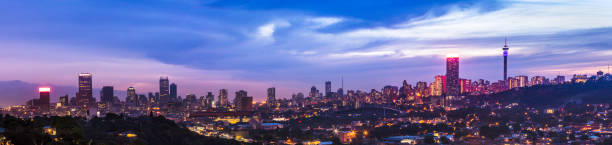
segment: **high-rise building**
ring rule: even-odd
[[[92,88],[92,74],[90,73],[80,73],[79,76],[79,89],[77,95],[77,105],[81,106],[82,107],[84,106],[88,108],[91,107],[93,107],[94,102]]]
[[[212,92],[208,92],[205,98],[205,107],[211,108],[215,107],[213,103],[214,101],[214,96]]]
[[[400,97],[405,98],[409,96],[411,89],[412,91],[412,86],[409,84],[408,84],[406,80],[403,80],[402,87],[400,87]]]
[[[565,82],[565,76],[558,75],[553,81],[554,84],[564,84]]]
[[[159,95],[160,99],[160,102],[159,102],[161,106],[167,105],[169,100],[169,80],[167,76],[165,77],[160,77],[159,85],[160,89]]]
[[[313,87],[312,85],[311,90],[309,94],[309,97],[314,98],[312,99],[316,98],[319,93],[316,87],[314,85]]]
[[[470,93],[472,92],[472,84],[471,86],[472,80],[466,79],[460,79],[461,90],[461,94]]]
[[[514,78],[510,77],[511,78],[506,78],[508,79],[504,82],[508,83],[506,85],[508,88],[509,89],[519,88],[520,84],[520,83],[517,77]]]
[[[178,96],[177,93],[177,85],[175,83],[171,83],[170,85],[169,92],[169,96],[170,100],[176,100]]]
[[[269,88],[267,90],[267,102],[268,106],[273,107],[274,107],[275,103],[276,105],[275,92],[275,88],[273,87]]]
[[[388,86],[384,86],[381,90],[383,96],[385,100],[385,101],[389,101],[389,102],[397,98],[399,94],[399,88],[397,86],[393,86],[387,85]]]
[[[589,79],[587,75],[580,75],[574,74],[571,80],[572,83],[586,83],[588,80]]]
[[[138,103],[138,97],[135,91],[135,88],[133,87],[129,87],[127,90],[126,104],[127,102],[130,105],[137,105]]]
[[[243,90],[238,90],[240,91],[235,92],[234,105],[237,107],[235,108],[239,108],[241,107],[241,103],[242,103],[241,99],[245,97],[249,97],[247,96],[247,92]]]
[[[415,96],[422,97],[430,96],[430,92],[427,86],[427,82],[418,81],[416,85],[416,89],[414,89],[418,92],[415,93]]]
[[[51,89],[48,87],[43,87],[39,88],[39,105],[41,112],[46,113],[48,113],[50,109],[50,93]]]
[[[141,106],[145,106],[149,105],[147,97],[143,94],[139,94],[141,95],[138,95],[138,104]]]
[[[332,92],[331,87],[331,81],[326,81],[325,84],[325,97],[327,98],[331,97]]]
[[[507,60],[509,48],[507,44],[507,38],[505,38],[505,44],[503,48],[502,47],[504,60],[504,65],[503,80],[507,80]]]
[[[101,92],[101,102],[106,103],[107,105],[113,102],[114,96],[114,87],[112,86],[103,86]]]
[[[431,95],[436,96],[442,96],[446,91],[446,76],[442,75],[436,75],[434,81],[431,86],[430,88],[431,90]]]
[[[197,100],[195,94],[186,94],[185,99],[184,101],[183,99],[183,102],[187,108],[185,109],[192,109],[197,106],[201,106],[200,105]]]
[[[218,106],[220,107],[224,107],[228,106],[229,103],[228,98],[228,91],[226,89],[222,89],[219,91],[218,102],[219,100]]]
[[[518,87],[527,87],[529,83],[528,76],[520,75],[522,76],[516,76],[515,79],[517,79],[518,83]]]
[[[337,93],[338,97],[344,97],[344,84],[343,77],[341,77],[341,86],[338,90]]]
[[[253,111],[253,97],[249,96],[245,96],[247,97],[241,97],[239,102],[240,102],[238,106],[238,110],[241,111]]]
[[[546,77],[542,76],[535,76],[531,78],[531,86],[540,85],[544,85],[548,84],[548,79]]]
[[[67,94],[64,96],[60,96],[59,99],[59,103],[63,106],[67,106],[71,105],[69,103],[69,98]]]
[[[446,64],[446,95],[449,96],[459,96],[460,94],[459,69],[459,56],[454,54],[449,54],[451,55],[447,55]]]

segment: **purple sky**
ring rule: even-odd
[[[506,35],[510,44],[509,75],[543,75],[548,76],[584,73],[592,74],[599,70],[606,71],[612,55],[612,22],[604,18],[612,18],[612,2],[605,0],[591,0],[577,1],[565,0],[543,1],[521,0],[479,1],[354,1],[260,1],[195,1],[189,0],[133,2],[95,1],[52,1],[32,3],[20,1],[4,2],[0,7],[0,81],[20,80],[26,83],[70,87],[76,88],[78,72],[92,72],[95,89],[109,84],[121,92],[133,85],[140,94],[158,90],[159,76],[169,76],[171,82],[178,84],[180,96],[193,93],[200,96],[211,90],[216,96],[220,88],[227,88],[232,93],[241,89],[245,90],[258,101],[263,100],[267,87],[276,87],[278,97],[289,97],[292,93],[307,92],[312,85],[322,88],[325,81],[332,81],[333,90],[337,89],[343,75],[345,90],[381,88],[385,85],[400,85],[404,79],[413,84],[418,81],[432,82],[434,75],[444,74],[444,56],[448,53],[461,54],[460,73],[461,78],[497,80],[502,78],[502,47]],[[9,91],[31,92],[26,90],[0,88],[0,99],[21,102],[32,96],[17,96]]]

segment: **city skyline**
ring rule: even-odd
[[[4,63],[0,66],[10,71],[0,72],[0,81],[20,80],[28,84],[77,88],[73,75],[82,72],[94,73],[93,90],[106,86],[114,86],[115,90],[124,90],[133,85],[138,93],[159,92],[157,77],[168,76],[171,82],[178,84],[178,95],[195,94],[201,95],[225,88],[231,93],[238,90],[246,90],[258,101],[266,100],[266,88],[276,87],[276,98],[286,98],[297,92],[307,93],[312,85],[320,89],[324,88],[324,81],[332,81],[332,93],[340,86],[342,76],[346,79],[345,90],[358,90],[379,89],[387,85],[400,86],[403,80],[415,85],[419,81],[432,82],[435,75],[444,75],[444,56],[449,53],[461,54],[461,78],[474,80],[481,79],[496,81],[503,77],[501,51],[506,35],[510,49],[508,61],[508,77],[521,75],[534,76],[539,75],[551,78],[559,74],[569,77],[574,74],[592,74],[598,70],[607,71],[610,44],[606,38],[610,33],[610,22],[593,19],[612,15],[607,11],[598,11],[610,2],[593,0],[580,2],[564,1],[554,1],[555,5],[522,1],[461,1],[423,2],[404,4],[400,1],[373,4],[366,2],[356,2],[350,5],[363,6],[367,8],[388,7],[385,11],[376,14],[360,13],[345,13],[352,8],[340,7],[338,11],[329,10],[328,6],[344,5],[344,2],[332,2],[327,6],[318,7],[309,2],[286,4],[276,1],[258,3],[236,2],[158,2],[146,3],[126,2],[119,6],[89,2],[76,2],[25,4],[21,2],[8,2],[0,15],[10,19],[4,20],[0,31],[8,35],[0,38],[0,47],[3,51],[0,61],[17,63]],[[152,11],[133,12],[131,8],[158,8],[161,4],[169,7]],[[10,6],[22,6],[28,8],[41,8],[30,13]],[[92,23],[89,17],[102,19],[107,25]],[[261,18],[253,19],[245,17],[253,13],[261,14]],[[480,30],[468,29],[480,22],[484,22]],[[36,91],[27,90],[29,95],[20,97],[37,97]],[[54,14],[76,14],[72,16],[61,15],[56,19],[51,19]],[[231,19],[243,19],[251,23],[246,24]],[[305,44],[298,40],[311,39],[312,43]],[[209,16],[206,12],[215,12],[220,15]],[[538,13],[531,16],[517,12]],[[131,24],[135,20],[141,19],[142,23]],[[175,21],[184,22],[183,26],[171,22]],[[92,94],[99,99],[97,89]],[[59,24],[71,24],[75,27],[64,25],[53,27]],[[52,94],[53,98],[66,94]],[[110,11],[117,11],[112,13],[98,13]]]
[[[612,18],[612,1],[606,0],[341,0],[165,0],[130,1],[109,0],[65,1],[5,1],[0,4],[0,117],[0,145],[55,144],[120,145],[126,144],[167,145],[207,145],[335,145],[339,144],[358,145],[548,144],[574,144],[612,145],[612,72],[612,22],[605,18]]]

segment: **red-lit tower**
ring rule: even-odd
[[[448,54],[446,60],[446,95],[449,96],[455,96],[455,97],[460,95],[460,91],[459,72],[459,56],[455,54]]]
[[[48,113],[50,109],[50,90],[52,90],[48,87],[40,87],[39,90],[39,105],[40,111],[44,113]]]

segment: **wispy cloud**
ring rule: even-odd
[[[242,7],[243,3],[223,1],[207,3],[155,1],[150,3],[126,2],[119,6],[97,1],[79,2],[73,1],[41,3],[11,2],[0,6],[0,22],[0,50],[0,61],[13,63],[1,63],[0,67],[10,70],[0,72],[0,79],[10,80],[19,79],[29,82],[75,85],[74,75],[79,72],[93,72],[101,85],[115,85],[117,89],[135,85],[146,91],[155,91],[156,79],[161,75],[169,75],[172,81],[179,81],[183,93],[213,91],[220,88],[245,89],[255,96],[264,96],[266,87],[277,86],[279,96],[288,96],[295,91],[306,91],[312,85],[320,85],[325,80],[331,80],[339,76],[345,76],[345,81],[354,81],[354,89],[371,89],[406,79],[410,81],[429,81],[432,76],[443,72],[443,56],[448,53],[459,53],[462,57],[462,77],[500,79],[498,66],[504,36],[509,36],[511,74],[520,74],[551,70],[591,70],[588,64],[602,66],[610,56],[612,22],[604,19],[612,17],[612,2],[603,0],[572,1],[568,0],[538,1],[532,0],[504,0],[500,1],[483,1],[475,3],[443,2],[441,7],[432,7],[442,2],[426,1],[412,4],[413,1],[392,1],[380,3],[371,1],[336,2],[323,6],[315,1],[300,1],[293,5],[270,5],[267,1],[255,2],[256,8],[249,6]],[[215,3],[235,3],[236,7],[219,6]],[[489,4],[478,3],[495,3],[496,7],[491,8]],[[375,8],[381,12],[372,13]]]

